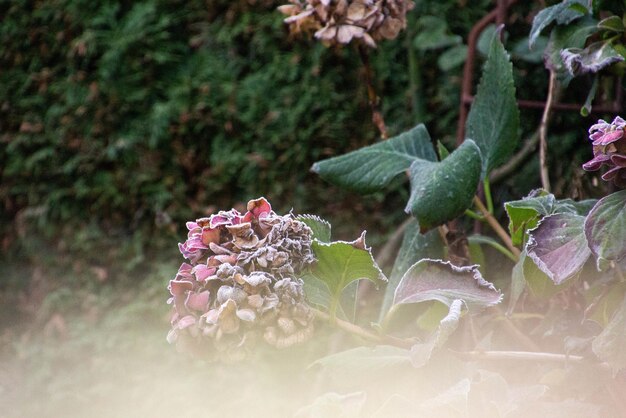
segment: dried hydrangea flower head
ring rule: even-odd
[[[626,138],[624,134],[626,127],[626,121],[618,116],[610,124],[601,119],[589,129],[590,139],[592,141],[594,158],[583,165],[583,169],[587,171],[596,171],[605,165],[609,168],[601,177],[604,181],[611,181],[617,186],[621,188],[626,188]]]
[[[290,3],[279,7],[279,11],[288,16],[285,21],[289,26],[291,33],[306,33],[315,32],[315,37],[327,45],[347,44],[354,41],[376,48],[376,41],[384,39],[395,39],[401,30],[406,27],[406,13],[413,8],[414,4],[411,0],[289,0]]]
[[[275,347],[282,348],[307,340],[313,333],[313,313],[305,301],[301,276],[305,268],[315,261],[311,248],[312,232],[310,228],[290,214],[282,216],[273,212],[270,205],[264,198],[249,201],[246,214],[242,214],[235,210],[225,211],[187,223],[188,239],[178,247],[189,263],[183,263],[174,279],[169,282],[171,297],[168,302],[173,305],[172,327],[167,340],[175,343],[184,350],[229,360],[236,360],[245,356],[248,347],[261,340]]]

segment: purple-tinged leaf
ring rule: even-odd
[[[588,214],[584,226],[585,235],[592,253],[596,256],[598,269],[602,270],[607,267],[609,261],[618,261],[626,256],[626,217],[626,190],[614,193],[601,199]]]
[[[493,306],[501,302],[502,297],[501,292],[483,278],[476,265],[472,266],[458,267],[450,263],[441,260],[423,259],[416,263],[406,272],[396,290],[393,304],[410,303],[417,303],[425,301],[437,300],[450,307],[455,300],[462,300],[468,308]]]
[[[602,41],[593,43],[584,49],[576,48],[569,48],[561,51],[561,58],[565,66],[572,76],[576,76],[587,73],[596,73],[602,69],[614,63],[624,61],[624,59],[612,46],[609,42]]]
[[[587,244],[583,228],[585,217],[569,213],[562,213],[545,217],[536,228],[531,231],[527,249],[528,255],[537,266],[543,272],[557,285],[576,275],[581,269],[591,254]]]

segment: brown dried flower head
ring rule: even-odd
[[[242,214],[233,209],[187,223],[189,231],[186,242],[178,245],[187,262],[182,264],[175,278],[170,281],[169,289],[172,296],[168,302],[173,305],[172,327],[167,340],[176,343],[181,349],[206,357],[207,355],[225,360],[237,360],[245,356],[249,347],[260,341],[280,349],[307,340],[313,334],[313,313],[305,301],[301,276],[304,269],[315,260],[311,248],[312,232],[310,228],[290,214],[282,216],[275,214],[266,200],[262,198],[248,202],[247,213]]]
[[[285,20],[293,34],[314,32],[314,36],[327,45],[344,45],[354,41],[376,48],[376,41],[384,39],[395,39],[401,30],[406,27],[406,13],[413,8],[414,4],[411,0],[289,0],[289,4],[280,6],[278,10],[289,17]]]

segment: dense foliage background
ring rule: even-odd
[[[359,83],[363,73],[356,50],[329,50],[306,39],[288,39],[281,15],[274,10],[281,1],[181,1],[95,2],[72,0],[0,3],[0,36],[7,41],[0,52],[0,114],[1,220],[4,250],[14,253],[20,227],[42,236],[67,238],[61,247],[79,251],[136,237],[144,245],[181,224],[184,220],[264,194],[285,209],[296,207],[301,211],[335,211],[348,204],[341,192],[326,193],[329,187],[307,172],[313,161],[370,143],[376,139],[370,121],[365,87]],[[451,122],[456,118],[461,60],[446,72],[437,67],[438,54],[413,44],[422,26],[417,25],[418,13],[411,13],[411,30],[374,52],[372,58],[391,134],[401,132],[419,122],[430,122],[432,132],[452,138]],[[444,32],[465,34],[490,6],[488,1],[471,3],[450,1],[434,6],[417,4],[422,13],[437,16]],[[409,55],[420,57],[414,84],[408,78]],[[381,211],[380,196],[370,205]],[[22,248],[34,243],[22,240]],[[452,43],[461,43],[457,34]]]

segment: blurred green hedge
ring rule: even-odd
[[[135,236],[140,230],[145,241],[185,219],[266,194],[279,209],[324,212],[319,208],[350,204],[349,197],[326,185],[307,171],[313,162],[375,141],[358,54],[352,48],[329,50],[308,39],[290,39],[276,8],[282,1],[261,0],[117,1],[51,0],[46,1],[0,1],[0,144],[0,225],[5,251],[24,227],[48,237],[70,236],[69,246],[82,247],[107,236]],[[421,14],[435,15],[448,26],[438,30],[450,40],[450,33],[465,34],[490,6],[491,1],[467,2],[449,0],[436,3],[419,1],[409,19],[410,27],[397,41],[383,43],[371,56],[391,133],[397,133],[419,122],[431,122],[431,132],[452,138],[458,100],[461,62],[438,63],[441,44],[419,49],[419,27],[431,33],[433,21],[418,25]],[[420,57],[409,78],[409,54]],[[459,36],[451,43],[459,47]],[[379,197],[373,204],[383,207]]]

